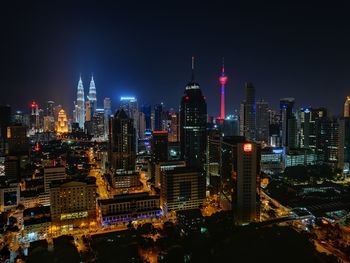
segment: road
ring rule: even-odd
[[[107,199],[111,198],[111,196],[107,189],[107,185],[104,179],[100,169],[91,169],[89,175],[94,177],[96,178],[97,190],[97,191],[99,195],[99,199]]]
[[[324,242],[321,243],[320,241],[316,240],[314,242],[316,249],[320,252],[324,252],[330,255],[334,255],[343,262],[345,263],[350,262],[347,257],[346,254],[337,249],[330,245]]]
[[[110,193],[109,193],[107,189],[107,185],[106,181],[105,181],[100,168],[91,168],[90,171],[89,175],[94,177],[96,178],[97,190],[97,191],[99,195],[99,199],[108,199],[112,197]],[[93,148],[90,148],[89,152],[88,150],[88,155],[90,163],[91,164],[96,165],[96,160],[95,162]]]

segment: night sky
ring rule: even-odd
[[[219,112],[219,87],[217,79],[222,59],[224,56],[229,81],[226,91],[226,112],[233,112],[244,97],[244,81],[251,81],[255,85],[258,98],[263,98],[276,108],[281,97],[295,97],[298,106],[326,106],[335,114],[341,113],[346,94],[350,96],[350,20],[349,9],[343,2],[329,1],[324,3],[314,1],[307,3],[292,1],[243,1],[234,3],[215,1],[205,4],[200,1],[188,3],[177,1],[122,1],[128,3],[76,1],[69,3],[49,1],[8,1],[12,6],[2,4],[0,17],[1,39],[0,44],[1,52],[0,65],[1,92],[0,103],[13,105],[13,109],[26,109],[33,98],[42,104],[51,99],[62,105],[71,112],[76,95],[76,88],[80,72],[82,74],[86,95],[91,73],[94,74],[97,90],[98,104],[101,108],[104,97],[110,97],[115,108],[121,95],[135,95],[140,103],[153,104],[164,102],[167,108],[172,107],[177,109],[186,84],[190,79],[191,55],[196,56],[196,77],[208,102],[208,114],[217,116]]]

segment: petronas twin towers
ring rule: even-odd
[[[74,116],[74,121],[79,124],[79,128],[84,128],[86,110],[85,112],[85,100],[83,84],[82,80],[80,76],[77,88],[77,102],[75,103]],[[87,101],[90,103],[91,115],[92,117],[96,110],[97,104],[96,89],[94,80],[92,75],[90,83],[89,92],[89,93],[87,97]]]

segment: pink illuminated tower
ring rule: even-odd
[[[220,116],[217,118],[220,124],[222,124],[225,118],[225,86],[227,82],[228,79],[226,75],[225,76],[224,63],[224,58],[223,61],[222,67],[221,71],[221,74],[219,78],[219,80],[221,87],[221,97],[220,112]]]

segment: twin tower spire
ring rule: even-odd
[[[96,89],[94,80],[93,75],[91,77],[89,91],[87,98],[90,101],[95,101],[97,100],[96,95]],[[82,79],[80,74],[77,90],[77,101],[85,101],[84,91]]]
[[[85,116],[86,110],[85,99],[83,83],[80,75],[77,88],[77,102],[75,106],[75,112],[74,114],[75,118],[75,122],[79,123],[79,128],[84,128]],[[87,102],[86,103],[89,103],[89,107],[91,116],[93,116],[94,112],[96,111],[97,105],[96,89],[94,80],[93,75],[91,77],[89,91],[87,98]]]

